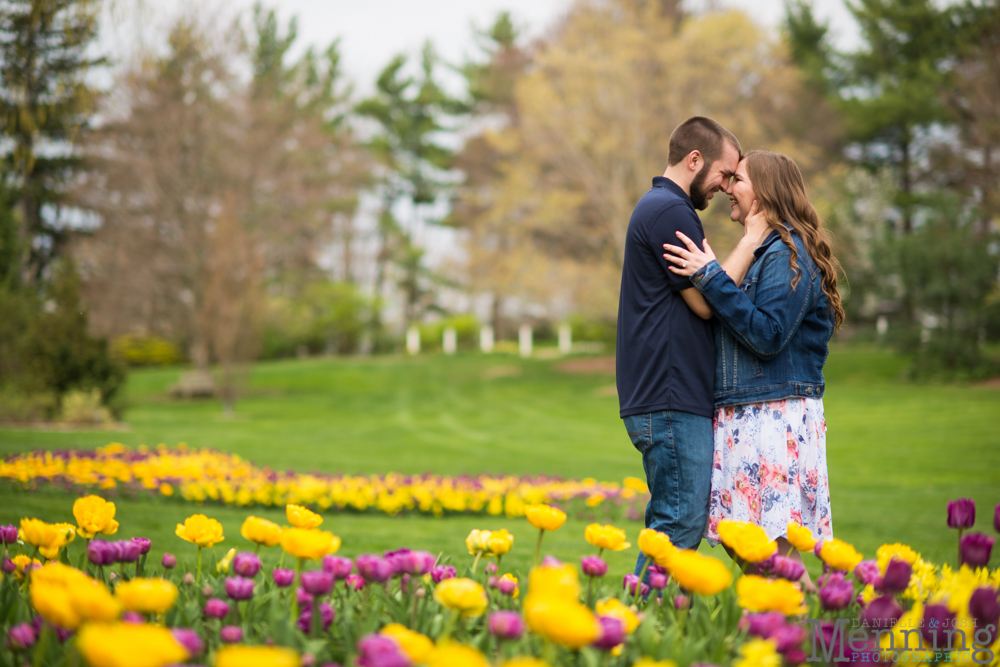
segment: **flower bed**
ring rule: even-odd
[[[904,544],[884,544],[870,561],[840,539],[817,543],[806,528],[790,524],[788,533],[794,549],[824,562],[818,593],[805,593],[798,582],[805,570],[800,560],[783,553],[754,525],[723,522],[719,536],[757,574],[744,574],[698,552],[677,549],[665,535],[646,529],[637,534],[636,547],[649,557],[648,569],[621,582],[607,581],[603,551],[632,549],[624,530],[594,523],[583,532],[581,567],[542,557],[545,532],[561,529],[567,516],[560,509],[537,503],[524,508],[524,518],[539,531],[530,573],[508,572],[504,559],[516,546],[507,530],[473,530],[465,540],[466,555],[453,559],[406,549],[347,558],[336,555],[342,540],[322,528],[323,517],[297,504],[286,506],[287,527],[250,515],[240,530],[245,551],[229,550],[218,562],[204,553],[227,539],[220,523],[200,513],[186,518],[175,534],[199,554],[194,571],[182,571],[169,553],[157,564],[146,562],[150,540],[105,540],[118,531],[114,504],[90,495],[73,503],[74,525],[26,518],[16,527],[0,527],[4,556],[0,595],[0,631],[6,637],[0,665],[88,665],[92,667],[161,667],[178,664],[210,664],[222,667],[353,665],[360,667],[457,667],[573,665],[685,667],[696,664],[772,667],[805,663],[954,662],[997,664],[1000,570],[988,570],[994,538],[978,533],[961,534],[975,523],[972,501],[957,501],[949,509],[949,525],[959,530],[961,567],[933,566]],[[966,632],[963,650],[944,650],[957,631]],[[1000,531],[1000,505],[994,523]]]
[[[96,490],[102,493],[146,493],[179,498],[196,503],[215,502],[237,507],[279,507],[289,504],[311,505],[323,511],[375,511],[393,515],[412,511],[439,516],[450,513],[482,514],[512,518],[523,516],[526,504],[551,503],[598,510],[610,519],[621,517],[639,518],[649,496],[645,483],[636,478],[627,478],[623,483],[565,479],[543,476],[520,476],[468,475],[454,477],[430,474],[409,476],[392,473],[384,475],[331,475],[279,472],[252,464],[237,455],[206,449],[193,449],[183,445],[133,449],[114,443],[94,450],[34,451],[9,457],[0,463],[0,480],[6,479],[27,489],[47,484],[66,487],[70,490]]]

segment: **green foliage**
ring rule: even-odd
[[[309,285],[294,298],[280,296],[269,299],[263,337],[263,358],[274,358],[294,356],[303,350],[309,354],[331,353],[349,354],[357,351],[372,307],[372,300],[365,296],[355,284],[341,282],[317,282]]]
[[[616,344],[617,337],[617,321],[605,318],[585,317],[578,314],[570,318],[570,322],[574,342],[600,342],[612,347]]]
[[[443,347],[443,333],[446,328],[450,327],[455,329],[457,346],[459,350],[477,350],[479,346],[479,337],[482,324],[474,314],[457,314],[433,322],[421,324],[419,328],[421,339],[421,348],[428,351],[439,350]]]

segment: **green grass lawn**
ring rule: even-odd
[[[535,473],[614,480],[642,474],[641,461],[621,427],[611,373],[567,373],[558,371],[559,362],[473,355],[268,362],[255,367],[234,419],[223,419],[219,403],[175,401],[166,396],[166,387],[177,380],[178,369],[143,370],[130,374],[126,432],[0,429],[0,455],[36,448],[95,447],[115,440],[130,445],[183,442],[235,452],[259,464],[300,471],[438,473],[488,472]],[[992,534],[993,507],[1000,501],[1000,389],[993,387],[906,384],[897,380],[906,362],[888,353],[871,349],[836,348],[827,365],[828,390],[825,399],[835,535],[855,544],[868,557],[884,542],[905,541],[934,561],[955,560],[956,535],[945,526],[946,500],[971,496],[979,506],[977,528]],[[512,563],[523,568],[530,559],[535,536],[525,521],[477,517],[430,518],[343,514],[329,516],[324,525],[343,537],[345,555],[409,546],[462,557],[464,536],[473,528],[509,528],[517,538]],[[173,526],[196,508],[177,502],[123,499],[118,502],[122,536],[143,535],[153,538],[156,551],[191,552],[173,533]],[[0,486],[0,524],[28,515],[50,520],[71,520],[71,498],[47,491],[30,494]],[[582,537],[585,521],[574,519],[546,540],[546,551],[573,560],[587,547]],[[225,524],[228,546],[245,544],[238,532],[245,511],[211,506],[202,509]],[[626,572],[636,553],[635,548],[611,557],[612,573]],[[256,514],[279,520],[280,510],[253,510]],[[639,523],[624,524],[634,542]]]

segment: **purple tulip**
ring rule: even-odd
[[[411,553],[411,550],[405,548],[392,551],[388,551],[383,554],[385,560],[388,561],[392,569],[392,576],[397,576],[406,572],[405,565],[406,556]]]
[[[407,655],[403,652],[398,643],[391,638],[379,635],[367,635],[359,640],[357,647],[359,656],[355,659],[358,667],[410,667],[412,662]]]
[[[1000,504],[997,504],[995,508],[994,515],[993,523],[995,531],[1000,532]]]
[[[485,568],[485,574],[495,574],[498,572],[498,568],[497,564],[493,562],[488,562]]]
[[[0,526],[0,542],[4,545],[9,545],[16,544],[18,537],[18,529],[12,525],[7,525],[5,526]]]
[[[277,586],[283,588],[291,586],[295,580],[295,574],[294,570],[277,568],[272,571],[273,580]]]
[[[15,652],[26,650],[35,644],[37,637],[35,630],[29,623],[22,623],[12,626],[8,632],[6,645],[9,649]]]
[[[777,630],[785,625],[785,616],[781,612],[775,611],[762,613],[750,614],[741,623],[742,627],[744,624],[749,634],[765,639],[770,638]]]
[[[996,640],[998,628],[1000,628],[1000,605],[997,591],[988,587],[982,587],[976,589],[972,594],[969,601],[969,615],[975,622],[976,633],[985,630],[990,638],[988,642],[976,642],[982,645],[990,645]],[[988,626],[993,625],[992,631]]]
[[[455,577],[457,572],[454,566],[448,565],[440,565],[432,568],[431,575],[432,579],[435,584],[440,583],[441,581]]]
[[[581,556],[581,569],[584,574],[589,577],[602,577],[606,575],[608,568],[608,564],[598,556],[594,555]]]
[[[406,555],[403,561],[404,572],[413,576],[422,576],[431,572],[435,566],[436,560],[436,556],[426,551],[412,551]]]
[[[176,641],[184,647],[191,657],[199,655],[204,649],[204,643],[196,631],[186,628],[172,628],[170,631]]]
[[[365,587],[365,582],[364,578],[356,574],[349,574],[345,579],[345,585],[350,589],[356,591],[360,590]]]
[[[9,558],[5,558],[0,569],[6,574],[11,574],[15,572],[17,568],[16,564]]]
[[[225,582],[225,589],[228,596],[235,601],[249,600],[253,595],[254,585],[254,580],[241,577],[228,577]]]
[[[884,595],[874,599],[866,606],[861,615],[861,619],[864,620],[869,627],[878,628],[884,628],[889,627],[892,623],[900,618],[903,612],[902,608],[892,595]]]
[[[648,577],[649,585],[652,589],[661,590],[665,588],[668,582],[668,576],[658,572],[651,572]]]
[[[164,568],[168,570],[173,569],[177,564],[177,560],[175,556],[169,553],[164,553],[164,554],[161,560],[161,563]]]
[[[551,555],[548,555],[543,558],[541,565],[543,567],[561,567],[563,563],[559,560]]]
[[[327,631],[333,622],[335,616],[335,612],[332,606],[324,602],[319,605],[322,622],[322,631]],[[312,607],[308,606],[303,608],[298,619],[297,624],[299,628],[302,632],[307,634],[311,631],[312,617]]]
[[[332,590],[334,582],[333,575],[322,570],[311,571],[303,572],[301,576],[301,584],[305,591],[314,596],[322,596],[326,595]]]
[[[816,544],[813,549],[813,553],[817,558],[821,558],[821,552],[823,544],[823,540],[817,540]]]
[[[236,554],[233,560],[232,565],[233,572],[239,576],[251,579],[254,578],[261,568],[261,561],[257,555],[249,552],[241,552]]]
[[[132,611],[125,611],[122,615],[122,620],[123,622],[135,625],[141,625],[145,623],[145,619],[139,613]]]
[[[601,633],[597,639],[591,645],[600,650],[608,651],[623,643],[626,637],[626,630],[625,623],[621,620],[617,618],[604,616],[597,617],[601,627]]]
[[[48,624],[51,628],[55,630],[58,641],[63,643],[73,635],[73,631],[53,624]],[[36,637],[41,637],[42,629],[46,623],[41,616],[36,616],[30,621]]]
[[[975,522],[975,502],[971,499],[963,498],[947,502],[947,523],[949,528],[960,529],[967,529],[972,527]]]
[[[628,591],[635,595],[637,587],[639,588],[639,596],[646,596],[649,591],[649,587],[647,584],[640,582],[639,578],[634,574],[626,574],[623,579],[623,589]]]
[[[876,560],[864,560],[857,565],[854,570],[854,574],[858,582],[864,585],[875,584],[880,577],[881,573]]]
[[[226,617],[230,611],[230,605],[222,599],[216,598],[211,598],[205,602],[204,615],[213,618],[221,619]]]
[[[929,649],[935,650],[946,646],[947,638],[946,631],[954,629],[955,614],[944,604],[929,604],[925,608],[921,631],[925,640],[930,644]]]
[[[768,638],[776,644],[776,650],[783,655],[793,650],[801,648],[802,642],[807,637],[807,632],[802,626],[787,624],[777,628]]]
[[[685,595],[677,595],[674,600],[674,605],[676,610],[681,610],[689,608],[690,604],[690,597]]]
[[[490,614],[488,622],[488,628],[490,633],[500,639],[511,640],[516,640],[520,638],[524,632],[525,628],[525,624],[519,613],[512,611],[498,611]]]
[[[141,537],[134,537],[130,540],[138,547],[140,555],[144,555],[148,554],[151,548],[151,540],[147,538]]]
[[[501,577],[498,581],[497,586],[501,593],[508,596],[512,595],[518,587],[517,582],[509,578],[505,578]]]
[[[799,561],[789,557],[778,555],[773,556],[771,571],[778,577],[795,582],[799,581],[805,573],[806,569],[804,565]]]
[[[221,641],[228,644],[233,644],[241,642],[243,638],[243,630],[238,626],[232,625],[228,625],[221,628],[219,634]]]
[[[994,538],[986,536],[985,534],[976,532],[963,535],[960,541],[960,562],[973,568],[986,567],[990,559],[992,549],[995,541]]]
[[[96,566],[106,566],[115,563],[115,553],[111,543],[96,539],[90,541],[86,549],[87,557],[90,563]]]
[[[356,557],[355,561],[359,574],[367,581],[381,583],[393,576],[395,570],[391,562],[386,559],[376,555],[367,554],[363,554]]]
[[[116,545],[119,550],[118,557],[118,561],[124,563],[133,563],[137,561],[141,554],[141,545],[130,540],[116,542]]]
[[[847,580],[841,573],[837,572],[826,577],[825,585],[819,591],[820,602],[824,609],[831,610],[837,610],[842,609],[849,605],[854,597],[854,591],[853,584]]]
[[[321,562],[323,570],[331,574],[337,580],[341,580],[346,578],[350,574],[353,567],[353,561],[349,558],[330,555],[324,557]]]
[[[899,593],[906,590],[909,585],[912,573],[912,568],[908,562],[897,557],[893,557],[886,566],[886,570],[877,588],[880,593],[889,594]]]

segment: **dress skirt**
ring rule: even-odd
[[[787,536],[787,523],[795,522],[809,528],[815,539],[832,539],[831,506],[826,456],[826,429],[822,398],[793,398],[775,401],[717,408],[714,417],[714,451],[708,524],[705,535],[713,546],[719,543],[718,524],[723,519],[753,523],[763,528],[770,539]]]

